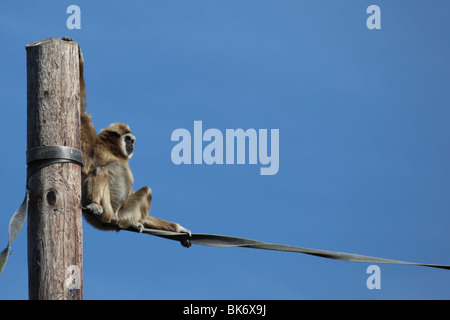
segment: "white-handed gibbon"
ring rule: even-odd
[[[97,134],[90,115],[86,113],[86,91],[83,73],[84,65],[83,56],[79,48],[80,70],[81,131],[81,138],[84,163],[82,170],[82,203],[84,211],[88,210],[90,214],[84,214],[85,219],[96,228],[103,230],[118,230],[133,227],[141,231],[146,228],[165,230],[190,234],[190,231],[176,223],[170,222],[149,216],[152,197],[152,190],[148,187],[144,187],[135,192],[132,186],[134,180],[128,162],[133,154],[136,140],[128,125],[121,123],[114,123]],[[190,241],[182,241],[183,246],[190,247]]]

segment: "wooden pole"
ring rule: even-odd
[[[29,299],[52,300],[69,299],[82,300],[82,227],[81,204],[81,166],[71,163],[57,163],[43,168],[31,176],[28,182],[30,193],[28,212],[28,253]],[[67,146],[80,149],[80,99],[78,46],[76,42],[52,38],[26,45],[27,59],[27,149],[42,146]]]

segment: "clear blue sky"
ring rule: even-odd
[[[88,107],[98,130],[118,121],[128,123],[137,137],[136,152],[130,163],[135,176],[135,188],[150,185],[154,195],[151,213],[157,217],[177,222],[197,233],[210,233],[244,237],[269,242],[429,263],[450,264],[450,30],[448,1],[387,1],[383,0],[309,1],[195,1],[152,1],[27,1],[12,1],[2,4],[0,14],[1,70],[0,74],[5,150],[0,169],[3,183],[1,188],[0,243],[6,246],[8,221],[22,200],[25,188],[26,114],[26,44],[49,37],[73,37],[81,46],[85,55]],[[450,299],[450,273],[445,270],[381,264],[381,290],[369,290],[366,286],[368,264],[336,261],[300,254],[233,248],[192,247],[186,250],[176,242],[128,232],[100,232],[84,223],[84,299]],[[194,120],[203,120],[203,129],[280,129],[279,172],[274,176],[259,175],[260,165],[173,165],[171,133],[179,127],[193,131]],[[0,299],[28,299],[26,226],[13,246],[14,252],[0,278]],[[67,7],[73,3],[81,7],[81,30],[66,29]],[[368,30],[366,8],[373,3],[381,7],[381,30]]]

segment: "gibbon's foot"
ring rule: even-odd
[[[191,236],[191,231],[179,225],[177,225],[177,232],[182,233],[186,233],[190,238]],[[187,239],[181,241],[180,242],[182,246],[187,248],[191,247],[192,243]]]
[[[177,225],[177,232],[180,233],[186,233],[190,236],[189,237],[191,236],[191,231],[185,228],[180,225]]]
[[[99,218],[101,218],[101,217],[103,213],[103,207],[95,203],[92,203],[88,205],[87,204],[86,209],[87,209],[93,214]]]
[[[138,230],[140,234],[141,233],[142,233],[145,228],[143,224],[139,222],[135,222],[137,223],[134,223],[130,226]]]
[[[187,240],[180,241],[180,242],[182,246],[187,248],[191,247],[192,243],[190,241],[186,239]]]

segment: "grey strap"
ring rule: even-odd
[[[31,175],[45,167],[57,163],[64,163],[68,162],[75,163],[82,166],[83,164],[83,158],[82,151],[75,148],[64,146],[46,146],[42,147],[37,147],[27,151],[27,184]],[[9,228],[9,235],[8,244],[4,250],[0,254],[0,274],[2,273],[11,252],[11,246],[17,237],[25,222],[28,208],[29,191],[27,186],[25,198],[21,205],[13,215],[10,221]]]
[[[339,252],[306,248],[286,245],[268,243],[249,239],[219,235],[207,234],[192,234],[190,237],[183,233],[177,233],[168,231],[149,229],[144,229],[143,233],[178,241],[185,241],[187,240],[194,244],[201,245],[219,247],[240,247],[258,249],[292,252],[300,253],[338,260],[358,262],[397,264],[423,266],[427,267],[440,268],[450,270],[450,265],[443,265],[419,263],[387,259],[369,256]]]
[[[28,189],[25,196],[25,198],[21,205],[13,215],[10,221],[9,228],[9,239],[8,244],[4,250],[0,254],[0,274],[2,273],[5,266],[8,258],[11,252],[11,246],[14,241],[17,237],[24,224],[26,218],[28,206],[28,202],[29,194]]]

